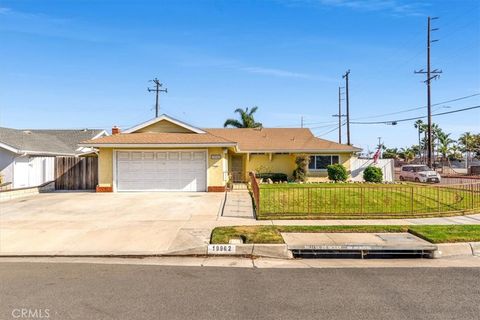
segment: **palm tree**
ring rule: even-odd
[[[227,119],[224,124],[224,127],[233,126],[231,127],[242,128],[257,128],[262,127],[262,123],[256,122],[255,121],[253,114],[258,110],[258,106],[254,106],[250,111],[248,107],[244,110],[241,108],[237,108],[234,112],[239,114],[241,119],[241,121],[234,119]]]
[[[470,153],[474,150],[475,140],[475,135],[474,135],[469,132],[465,132],[460,136],[458,140],[462,146],[462,150],[467,154],[466,160],[467,158],[467,169],[470,158]]]
[[[460,152],[461,150],[457,144],[453,144],[450,148],[450,157],[449,155],[450,160],[461,160],[462,158],[462,153]]]
[[[383,153],[382,157],[385,159],[398,159],[399,157],[399,152],[397,148],[387,148]]]
[[[450,138],[450,134],[447,134],[443,132],[439,132],[437,137],[438,141],[438,151],[441,155],[441,157],[443,164],[447,158],[447,157],[451,150],[450,143],[451,145],[454,141],[454,140]]]
[[[409,163],[410,161],[414,159],[415,155],[411,148],[401,148],[401,151],[399,155],[405,162]]]
[[[421,119],[419,119],[414,123],[414,127],[418,130],[418,145],[421,146],[421,133],[425,132],[426,128],[426,126]],[[421,158],[421,148],[419,148],[419,158]]]

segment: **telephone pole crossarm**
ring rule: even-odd
[[[161,89],[163,85],[157,78],[152,79],[154,80],[149,80],[155,84],[155,87],[153,88],[147,88],[147,91],[150,92],[155,92],[156,94],[155,113],[155,115],[156,119],[159,115],[159,93],[163,92],[168,93],[167,88],[163,89]]]

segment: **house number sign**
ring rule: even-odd
[[[211,245],[208,245],[208,254],[234,254],[236,250],[236,246],[235,245],[227,244],[215,244]]]
[[[210,156],[212,160],[217,160],[221,159],[221,155],[219,154],[211,154],[211,156]]]

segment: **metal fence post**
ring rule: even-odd
[[[411,212],[413,215],[414,211],[414,189],[415,188],[411,187]]]
[[[440,187],[437,187],[437,211],[440,212],[440,191],[439,193]]]
[[[470,186],[471,197],[471,201],[472,209],[474,209],[474,185],[473,182]]]
[[[362,214],[364,211],[364,187],[360,187],[360,213]]]

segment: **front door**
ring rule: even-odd
[[[234,155],[232,158],[231,173],[233,182],[244,182],[243,165],[243,156]]]

